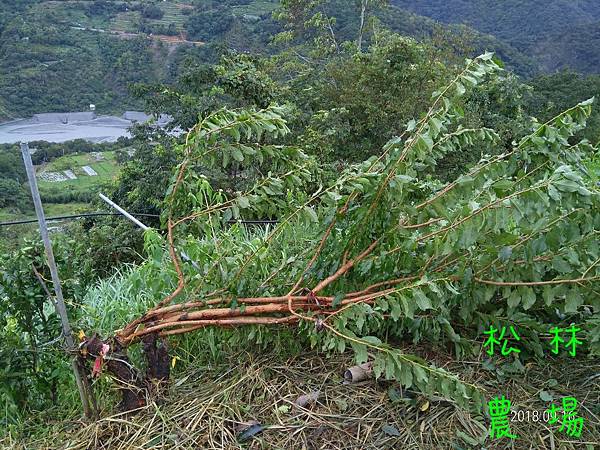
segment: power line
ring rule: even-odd
[[[107,216],[117,216],[124,217],[118,213],[95,212],[93,213],[84,213],[72,215],[68,215],[51,217],[47,217],[45,221],[75,220],[75,219],[92,217]],[[226,223],[233,224],[240,223],[247,225],[264,225],[277,224],[278,220],[231,220]],[[32,223],[36,223],[38,219],[23,219],[23,220],[4,222],[0,222],[0,227],[15,225],[19,225]],[[135,216],[142,217],[159,218],[160,216],[155,214],[135,213],[131,214]]]
[[[72,220],[82,218],[90,217],[107,216],[121,216],[117,213],[110,213],[96,212],[94,213],[85,213],[73,215],[58,216],[52,217],[47,217],[45,221]],[[38,219],[24,219],[22,220],[6,222],[0,222],[0,227],[4,226],[15,225],[27,224],[32,223],[36,223]],[[142,217],[148,217],[159,218],[159,215],[151,214],[135,213],[134,215]]]

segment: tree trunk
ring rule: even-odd
[[[146,389],[138,371],[132,365],[122,347],[114,340],[110,342],[104,342],[99,337],[95,336],[86,342],[85,347],[88,359],[94,359],[100,355],[103,344],[110,344],[110,349],[105,358],[106,364],[105,363],[106,371],[113,375],[120,385],[119,389],[122,395],[122,399],[119,408],[123,411],[130,411],[141,407],[146,404]]]
[[[366,13],[369,1],[370,0],[361,0],[361,8],[360,25],[358,39],[357,43],[358,51],[362,53],[362,46],[363,36],[365,21]]]

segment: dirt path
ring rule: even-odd
[[[190,44],[198,46],[204,45],[206,42],[198,41],[192,41],[188,40],[182,35],[175,36],[165,35],[157,35],[151,34],[149,35],[141,33],[134,33],[116,30],[108,30],[93,28],[89,28],[76,26],[72,26],[71,29],[75,29],[81,31],[87,31],[101,33],[106,33],[126,39],[131,38],[135,38],[141,36],[171,44]]]

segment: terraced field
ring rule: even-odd
[[[188,17],[184,12],[193,8],[191,5],[175,2],[163,2],[158,6],[164,11],[164,16],[158,20],[147,19],[150,24],[155,25],[162,25],[167,27],[171,24],[174,24],[178,32],[184,31],[184,24]],[[141,15],[140,11],[127,11],[119,14],[110,25],[111,30],[127,32],[134,32],[138,29],[137,25],[141,19]]]
[[[279,0],[256,0],[246,5],[240,5],[233,8],[236,14],[243,14],[260,16],[266,14],[272,13],[279,3]]]
[[[140,11],[128,11],[120,13],[111,20],[96,15],[92,16],[85,14],[90,2],[77,0],[57,1],[53,0],[39,3],[32,8],[32,13],[40,15],[52,15],[61,23],[66,25],[107,31],[137,32],[141,16]],[[164,11],[164,15],[160,20],[145,19],[152,25],[161,25],[168,27],[171,23],[175,25],[177,31],[182,32],[189,13],[193,6],[179,1],[164,1],[159,4],[160,9]],[[128,2],[129,8],[145,4],[143,2]],[[270,2],[259,1],[258,4]],[[258,10],[264,7],[259,5]]]

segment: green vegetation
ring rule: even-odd
[[[91,196],[103,186],[107,185],[117,177],[119,172],[119,167],[116,161],[114,152],[104,152],[97,154],[72,154],[55,159],[38,170],[38,178],[43,178],[38,181],[40,193],[44,202],[51,203],[67,203],[70,199],[91,200]],[[42,175],[46,172],[56,172],[63,173],[69,169],[77,178],[57,182],[44,180]],[[90,176],[83,170],[83,166],[87,166],[96,172],[98,176]]]
[[[81,203],[87,203],[87,209],[91,209],[90,201],[94,198],[97,191],[113,182],[118,175],[122,165],[130,158],[129,154],[130,148],[126,138],[112,144],[93,144],[79,139],[61,144],[53,144],[45,142],[31,142],[31,148],[36,148],[32,158],[38,174],[38,183],[43,201],[47,204],[62,204],[60,211],[70,213],[80,210]],[[2,145],[0,149],[0,216],[4,222],[30,216],[34,215],[29,189],[20,151],[16,145]],[[59,173],[59,177],[66,178],[64,174],[65,170],[71,170],[78,179],[55,182],[46,180],[39,176],[45,172]],[[99,175],[90,176],[81,168],[88,165]],[[68,206],[73,201],[72,209]]]
[[[594,97],[600,93],[600,77],[567,71],[533,76],[537,66],[515,46],[486,34],[495,31],[474,20],[471,26],[442,27],[431,19],[372,0],[197,1],[187,6],[174,2],[23,2],[0,14],[1,35],[37,38],[2,41],[3,51],[26,50],[30,53],[7,55],[24,70],[25,78],[6,73],[0,91],[42,80],[37,62],[59,54],[71,63],[90,49],[89,60],[109,62],[108,67],[76,70],[98,93],[109,86],[102,109],[134,104],[150,113],[171,115],[174,120],[163,129],[147,124],[134,127],[131,139],[99,145],[78,141],[61,144],[31,143],[47,215],[99,207],[92,197],[100,189],[129,212],[157,215],[142,220],[152,228],[144,232],[121,216],[83,219],[54,228],[52,236],[69,315],[79,344],[76,351],[94,384],[103,419],[88,426],[72,425],[81,412],[67,354],[61,349],[61,325],[45,290],[51,277],[35,226],[0,229],[0,447],[19,448],[188,448],[302,448],[306,446],[399,448],[411,441],[425,448],[495,448],[504,443],[490,438],[486,401],[508,394],[516,407],[542,410],[566,396],[578,396],[586,423],[580,440],[566,438],[556,426],[541,430],[532,424],[514,424],[521,438],[514,447],[544,439],[571,450],[600,441],[598,359],[600,352],[600,251],[597,237],[600,230],[600,121]],[[17,147],[0,147],[0,217],[33,215]],[[11,113],[45,105],[73,106],[83,84],[52,78],[20,106],[1,94]],[[159,44],[144,37],[125,38],[70,27],[71,20],[81,20],[81,28],[122,26],[133,33],[168,26],[208,45]],[[490,356],[483,345],[488,328],[514,327],[522,340],[508,342],[521,352]],[[550,328],[580,327],[577,358],[548,351]],[[351,365],[371,362],[372,377],[362,385],[342,385],[341,373]],[[77,180],[44,182],[42,173],[73,171]],[[299,406],[292,395],[323,394],[314,404]],[[487,45],[502,50],[465,59]],[[117,411],[140,408],[137,414],[106,418]],[[549,21],[557,12],[553,1],[542,16]],[[594,8],[582,0],[579,13],[593,14]],[[529,11],[521,1],[513,9],[523,15]],[[99,176],[85,175],[82,166],[90,166]],[[462,5],[496,8],[480,1]]]
[[[55,203],[48,203],[44,204],[44,211],[47,217],[51,217],[67,215],[75,214],[79,212],[85,212],[90,211],[90,203],[81,203],[71,202],[63,204]]]
[[[22,6],[22,14],[0,22],[0,52],[3,56],[0,66],[0,118],[28,116],[35,113],[45,112],[86,110],[90,104],[95,104],[101,113],[122,112],[127,109],[137,109],[141,106],[128,92],[128,84],[136,82],[150,82],[167,79],[167,67],[176,66],[179,52],[170,52],[158,41],[147,39],[145,34],[124,37],[110,34],[112,30],[120,30],[115,24],[125,4],[121,2],[43,2],[30,1],[31,7]],[[127,31],[150,33],[161,31],[152,27],[169,28],[172,24],[150,19]],[[186,16],[179,15],[170,32],[177,35]],[[120,5],[112,9],[93,8],[95,4]],[[9,14],[9,7],[3,7],[0,16]],[[182,52],[194,52],[195,47],[185,47]],[[175,20],[174,16],[165,15],[161,20]],[[177,5],[171,5],[169,12],[174,15],[174,7],[178,12]]]
[[[184,33],[192,40],[215,42],[224,41],[239,50],[265,50],[270,39],[281,29],[270,13],[277,7],[277,2],[269,1],[240,2],[234,1],[209,3],[194,8],[174,1],[162,2],[145,6],[138,2],[105,1],[83,2],[41,2],[32,0],[20,2],[20,16],[15,16],[15,9],[7,8],[0,13],[0,53],[5,55],[0,66],[0,118],[26,116],[38,112],[76,110],[84,109],[91,103],[96,104],[100,112],[108,112],[139,108],[140,104],[127,94],[127,84],[133,82],[150,82],[168,79],[167,67],[174,71],[181,60],[178,53],[202,53],[200,49],[183,47],[174,53],[163,48],[155,40],[123,38],[109,35],[111,31],[176,35]],[[405,34],[422,37],[432,34],[435,28],[434,22],[392,9],[381,12],[380,17],[386,25]],[[478,51],[484,47],[495,50],[521,73],[532,73],[531,63],[522,55],[488,36],[476,35],[469,38]],[[347,39],[349,27],[355,28],[358,19],[357,10],[345,2],[334,2],[329,9],[336,18],[335,30],[341,40]],[[159,19],[157,10],[163,11]],[[153,14],[142,13],[152,10]]]
[[[544,70],[551,71],[568,68],[589,73],[598,73],[598,65],[600,58],[597,29],[600,22],[600,5],[595,0],[584,0],[575,2],[566,0],[505,0],[500,2],[485,0],[426,0],[417,2],[408,0],[391,0],[394,5],[421,15],[449,24],[465,24],[479,31],[493,36],[528,55],[538,62]]]

